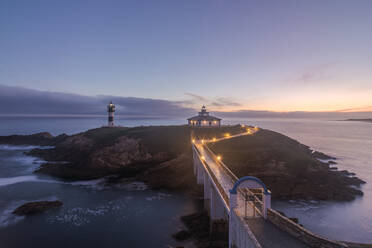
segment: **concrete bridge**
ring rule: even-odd
[[[204,186],[204,206],[210,216],[212,228],[215,223],[227,223],[229,232],[229,248],[280,248],[323,247],[325,248],[348,247],[346,244],[324,238],[310,232],[277,212],[271,208],[271,192],[259,178],[248,176],[238,179],[228,168],[222,161],[220,157],[216,155],[208,148],[207,144],[211,142],[217,142],[223,139],[233,138],[239,136],[252,134],[259,129],[255,128],[244,133],[232,136],[229,135],[221,139],[203,140],[192,140],[192,144],[194,167],[194,173],[197,179],[197,183]]]

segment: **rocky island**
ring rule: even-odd
[[[352,121],[367,122],[371,122],[372,124],[372,119],[371,118],[369,119],[348,119],[344,121]]]
[[[199,194],[201,189],[196,185],[192,170],[191,137],[207,139],[222,137],[227,133],[232,135],[240,133],[246,130],[241,125],[210,128],[191,128],[187,126],[163,126],[99,128],[69,136],[65,135],[53,136],[47,133],[42,133],[30,135],[16,135],[0,137],[0,144],[52,146],[48,149],[33,149],[28,154],[42,158],[48,162],[44,164],[34,172],[47,174],[57,177],[72,180],[93,179],[108,176],[113,181],[128,177],[132,177],[145,182],[155,189],[161,188],[194,194]],[[261,129],[254,134],[221,141],[208,146],[217,154],[223,154],[223,160],[238,177],[249,175],[258,177],[271,189],[274,198],[304,199],[308,198],[325,200],[348,201],[363,194],[358,188],[364,182],[347,171],[339,171],[331,168],[330,164],[318,159],[335,159],[320,152],[313,151],[308,147],[284,135],[269,130]]]

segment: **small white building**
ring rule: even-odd
[[[206,107],[203,105],[201,110],[202,111],[197,114],[199,115],[186,119],[188,120],[188,124],[189,126],[202,127],[220,127],[222,119],[209,115],[209,112],[206,111]]]

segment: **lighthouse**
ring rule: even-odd
[[[112,100],[108,106],[107,105],[108,119],[108,125],[109,127],[113,127],[114,125],[114,118],[115,106],[112,102]]]

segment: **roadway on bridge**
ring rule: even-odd
[[[297,248],[310,247],[290,235],[286,232],[281,230],[269,221],[264,219],[262,216],[258,216],[247,219],[243,216],[244,210],[239,208],[238,212],[241,213],[239,217],[243,221],[247,222],[251,230],[255,236],[257,240],[263,248]],[[197,142],[195,144],[206,164],[211,170],[217,179],[219,184],[221,185],[223,189],[225,194],[229,197],[229,191],[233,186],[236,180],[227,173],[225,168],[220,164],[215,155],[210,153],[204,146],[205,145]],[[253,207],[248,207],[248,216],[253,216]],[[242,209],[241,204],[239,204]]]

